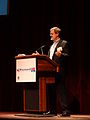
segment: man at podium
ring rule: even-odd
[[[57,73],[56,78],[56,85],[55,83],[56,89],[56,95],[60,104],[61,108],[62,111],[61,116],[70,116],[70,112],[68,107],[67,92],[65,85],[66,73],[66,67],[67,59],[69,55],[68,44],[66,40],[64,40],[60,39],[60,35],[59,37],[61,30],[61,29],[57,27],[54,27],[50,29],[50,35],[51,39],[53,42],[53,44],[51,45],[49,50],[48,53],[49,58],[54,61],[58,64],[59,64],[60,71],[61,72]],[[53,101],[53,93],[49,92],[51,94],[48,96],[52,97],[48,100],[51,100],[49,104],[50,104],[51,108],[49,109],[51,110],[46,113],[44,114],[49,114],[53,113],[57,114],[57,111],[53,107],[55,103],[51,102]],[[33,54],[40,54],[36,51],[37,52]]]

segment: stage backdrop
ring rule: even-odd
[[[23,111],[22,91],[22,87],[20,87],[21,85],[16,83],[16,71],[15,56],[18,54],[30,54],[40,47],[40,46],[44,44],[49,43],[50,39],[49,34],[49,29],[54,26],[59,26],[62,30],[61,34],[61,38],[66,40],[69,42],[70,48],[70,57],[68,71],[68,75],[66,83],[67,84],[69,99],[70,106],[72,113],[90,114],[90,82],[89,78],[90,70],[89,71],[90,65],[90,53],[89,55],[90,47],[89,48],[90,40],[89,41],[90,36],[89,31],[90,27],[90,15],[89,10],[90,12],[89,1],[87,0],[84,1],[80,0],[27,0],[10,0],[9,3],[9,13],[8,15],[0,16],[0,54],[1,55],[0,60],[1,65],[0,68],[0,111]],[[46,54],[47,50],[48,49],[44,49],[44,54]]]

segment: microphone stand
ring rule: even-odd
[[[41,52],[43,55],[43,50],[41,46]]]
[[[41,53],[43,54],[43,48],[46,46],[44,45],[42,46],[35,51],[37,51],[41,49]]]

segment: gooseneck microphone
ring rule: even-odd
[[[43,48],[47,45],[42,45],[42,46],[38,48],[35,52],[39,50],[41,50],[42,55],[43,53]]]

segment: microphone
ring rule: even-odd
[[[42,46],[38,48],[35,52],[41,49],[41,53],[43,54],[43,48],[47,45],[42,45]]]

